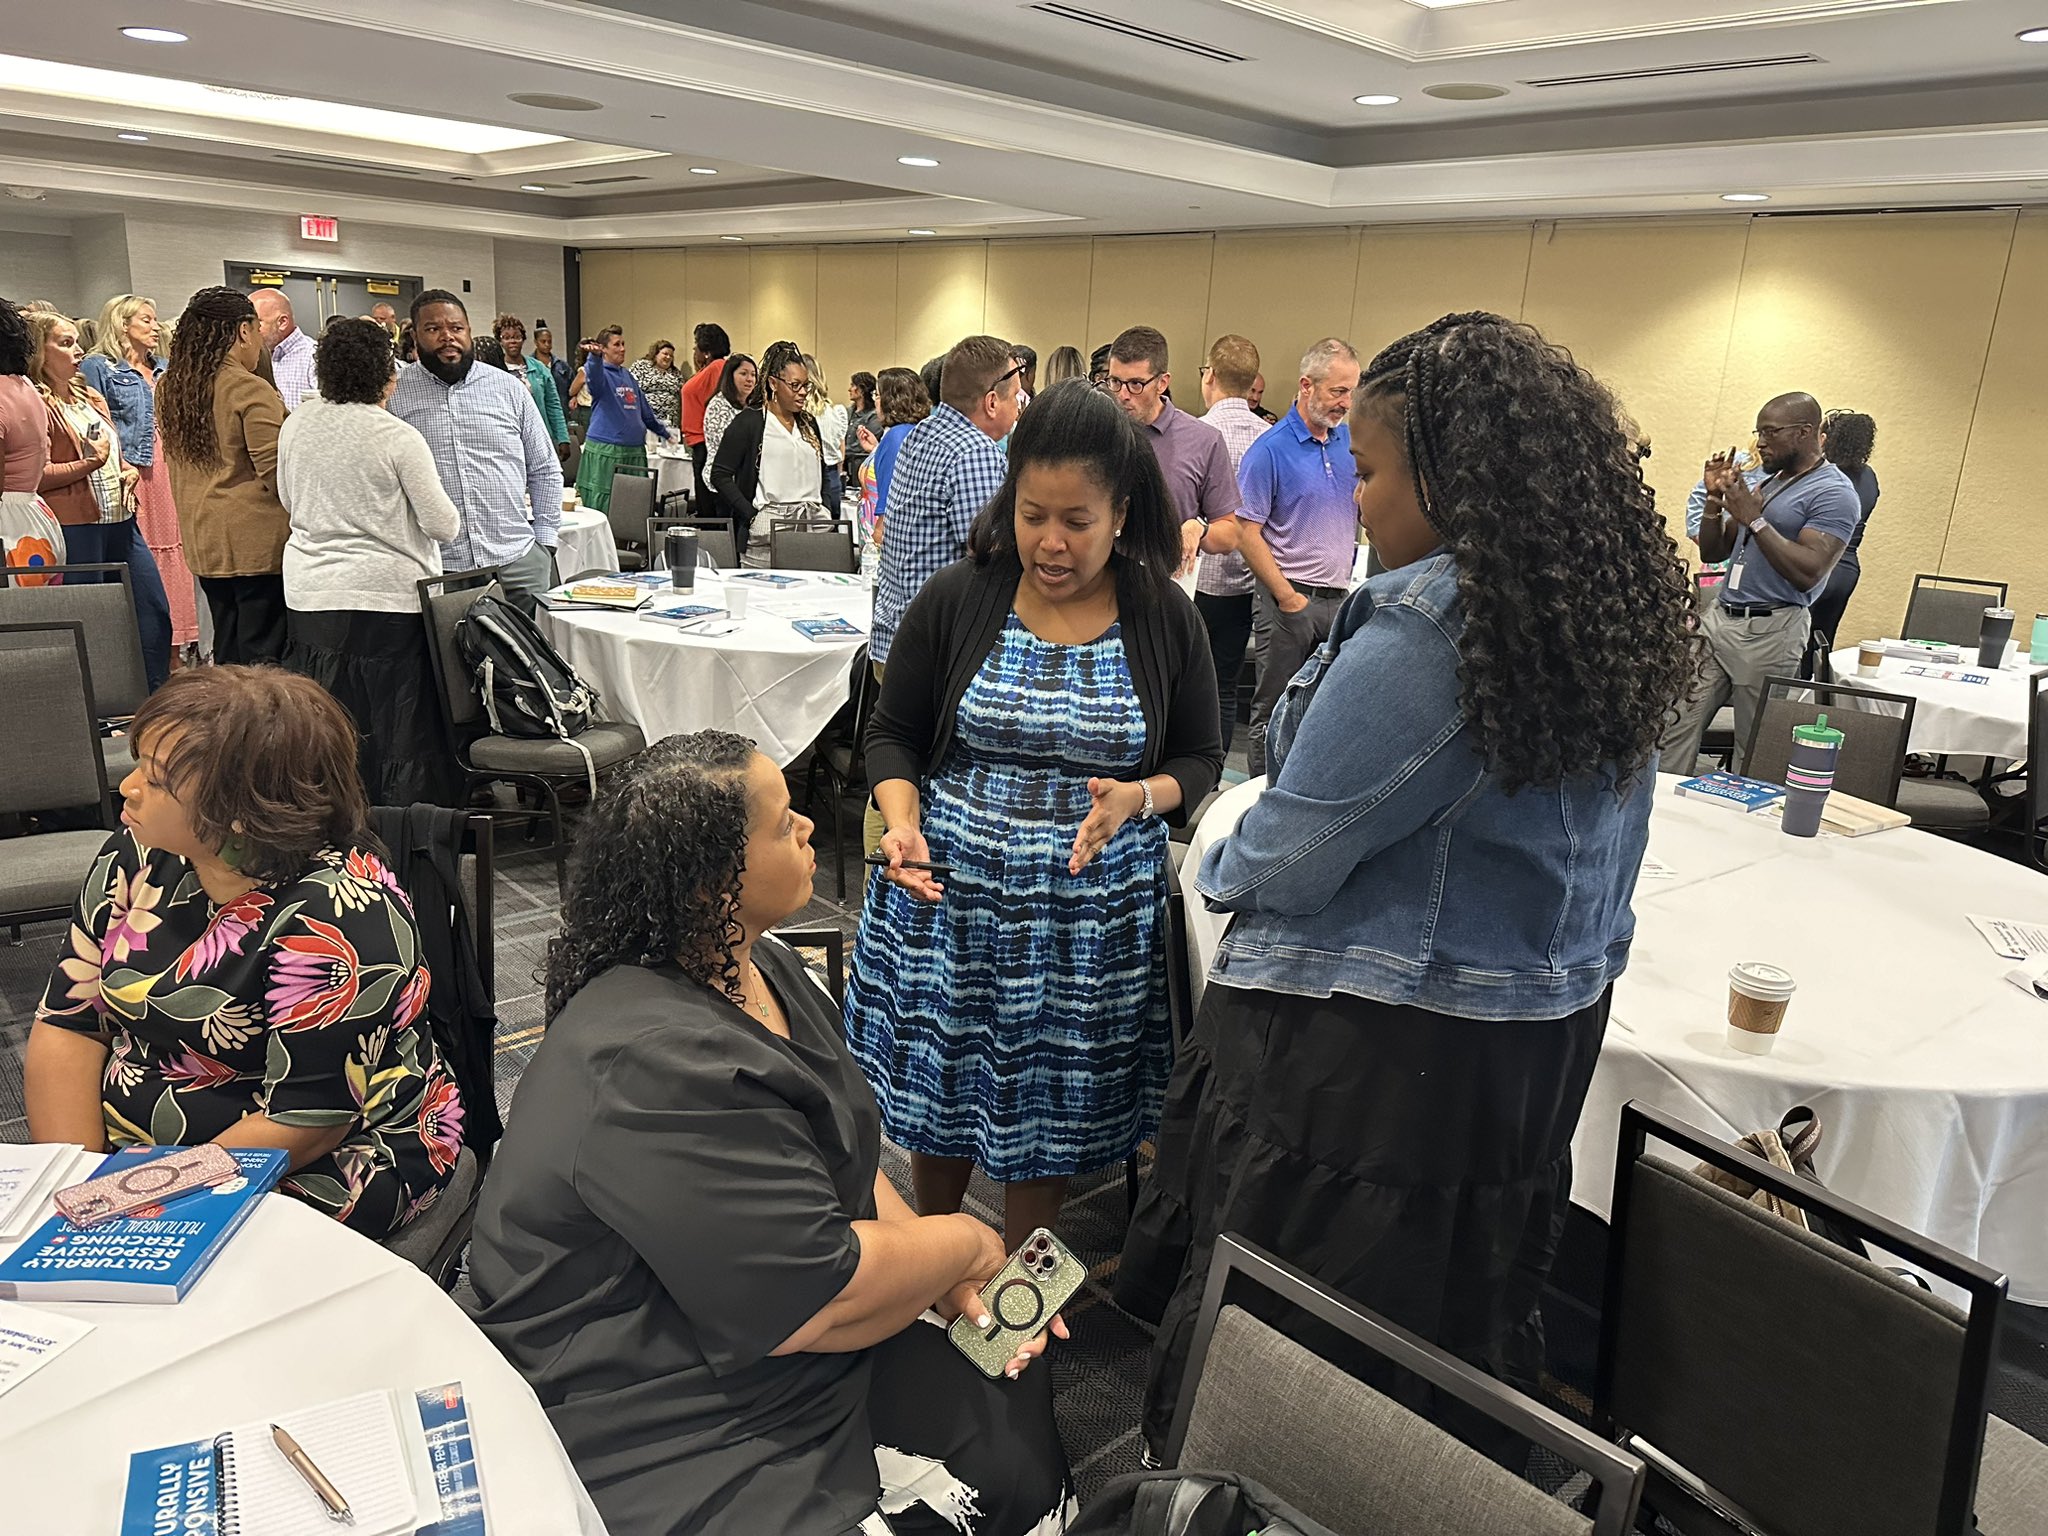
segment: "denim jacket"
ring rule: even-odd
[[[1212,983],[1317,997],[1337,992],[1484,1021],[1558,1018],[1590,1005],[1624,969],[1633,932],[1631,895],[1647,839],[1655,772],[1647,768],[1625,787],[1609,771],[1508,794],[1482,760],[1460,703],[1461,603],[1453,559],[1442,553],[1376,577],[1346,600],[1329,639],[1294,678],[1270,719],[1271,783],[1230,836],[1207,851],[1195,885],[1212,909],[1237,913],[1209,972]]]
[[[155,446],[153,389],[143,374],[125,359],[116,360],[98,352],[85,356],[79,368],[86,381],[106,399],[118,432],[124,461],[141,469],[153,464]],[[160,374],[161,364],[152,358],[152,365]]]

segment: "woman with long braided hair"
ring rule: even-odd
[[[1119,1297],[1155,1311],[1168,1286],[1145,1425],[1156,1449],[1168,1424],[1216,1233],[1235,1231],[1497,1377],[1531,1388],[1543,1362],[1537,1305],[1570,1193],[1569,1149],[1634,929],[1629,900],[1646,843],[1658,740],[1695,666],[1689,577],[1642,476],[1635,432],[1606,388],[1533,329],[1489,314],[1456,314],[1393,343],[1366,368],[1349,419],[1359,518],[1388,569],[1355,592],[1271,716],[1269,787],[1202,863],[1195,884],[1209,906],[1236,914],[1212,967],[1196,1028],[1169,1085],[1157,1176],[1133,1225]],[[1454,1429],[1472,1428],[1410,1383],[1398,1391]]]
[[[277,389],[257,375],[262,348],[257,312],[247,295],[223,286],[195,292],[175,326],[169,361],[157,385],[156,408],[188,565],[197,577],[213,618],[213,658],[222,664],[277,662],[286,648],[286,614],[281,565],[290,522],[277,494],[277,446],[286,411]]]
[[[722,514],[734,519],[740,552],[745,553],[756,512],[768,509],[772,525],[803,528],[825,517],[823,438],[817,421],[808,410],[811,376],[804,354],[794,341],[774,341],[762,355],[759,370],[762,409],[742,412],[725,431],[711,462],[710,481]]]

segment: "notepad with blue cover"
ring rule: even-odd
[[[645,620],[676,625],[695,625],[705,620],[725,616],[728,611],[723,606],[685,597],[671,600],[658,598],[640,611],[640,617]]]
[[[843,617],[824,618],[798,618],[791,621],[798,633],[815,642],[826,642],[847,638],[860,638],[864,632]]]
[[[780,588],[802,584],[806,578],[758,569],[747,569],[724,573],[720,579],[728,582],[736,580],[770,585]]]
[[[1749,813],[1761,812],[1784,800],[1786,792],[1782,785],[1725,772],[1715,772],[1683,780],[1676,788],[1678,796],[1699,799]]]
[[[115,1301],[168,1304],[180,1301],[287,1170],[288,1154],[280,1148],[228,1148],[241,1169],[241,1177],[90,1228],[80,1228],[59,1214],[49,1217],[0,1262],[0,1299],[27,1302]],[[108,1155],[76,1183],[181,1150],[167,1146],[129,1148]]]
[[[175,1530],[181,1536],[317,1536],[345,1529],[353,1536],[488,1536],[473,1436],[461,1383],[453,1382],[404,1395],[380,1390],[276,1417],[349,1502],[356,1523],[338,1526],[272,1443],[266,1419],[212,1437],[131,1454],[119,1536],[154,1536]]]

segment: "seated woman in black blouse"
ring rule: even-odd
[[[1024,1370],[1047,1340],[1027,1344],[1003,1380],[986,1380],[922,1314],[958,1315],[1006,1259],[998,1235],[968,1214],[916,1217],[880,1171],[877,1105],[840,1039],[837,1008],[788,948],[765,934],[807,903],[812,891],[811,821],[793,812],[780,770],[737,735],[712,732],[666,738],[633,760],[588,813],[575,850],[561,936],[549,947],[546,1039],[519,1083],[505,1136],[483,1188],[470,1257],[481,1326],[533,1385],[614,1536],[835,1536],[856,1532],[1055,1536],[1073,1510],[1046,1370]]]

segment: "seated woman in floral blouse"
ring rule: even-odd
[[[452,1174],[461,1145],[462,1103],[424,1022],[430,983],[410,902],[371,837],[350,719],[317,683],[272,667],[223,666],[179,672],[148,700],[131,725],[137,766],[121,784],[123,829],[109,838],[83,884],[64,956],[50,980],[27,1043],[26,1090],[32,1139],[81,1143],[90,1149],[165,1144],[284,1147],[292,1156],[283,1189],[374,1238],[390,1234],[432,1203]]]

